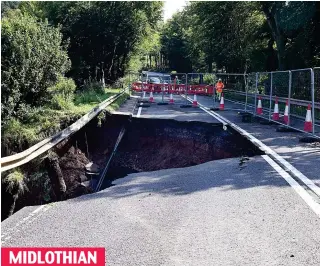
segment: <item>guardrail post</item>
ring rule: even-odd
[[[289,83],[288,87],[289,85],[288,92],[288,121],[287,125],[290,126],[290,107],[291,95],[292,79],[292,73],[293,72],[289,71]]]
[[[254,114],[256,114],[257,99],[258,85],[258,77],[259,73],[257,71],[256,73],[256,77],[255,92],[255,99],[254,110]]]
[[[312,107],[312,133],[314,136],[315,132],[315,97],[314,92],[315,94],[314,90],[315,88],[314,79],[314,71],[315,70],[311,69],[311,91]]]
[[[271,71],[271,79],[270,90],[269,94],[270,92],[269,105],[269,121],[271,120],[271,116],[272,102],[273,86],[273,74]]]

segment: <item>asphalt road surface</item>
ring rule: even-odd
[[[320,217],[297,192],[262,156],[255,156],[244,162],[239,158],[234,158],[214,161],[186,168],[180,168],[132,174],[115,181],[113,186],[97,193],[49,205],[31,207],[27,207],[2,222],[2,246],[90,246],[106,248],[106,265],[249,265],[320,265]],[[148,109],[149,114],[164,115],[165,106],[159,106],[157,110]],[[206,113],[201,119],[217,122]],[[177,119],[186,119],[181,117],[175,112]],[[200,111],[186,108],[191,112]]]

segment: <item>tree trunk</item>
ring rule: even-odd
[[[10,207],[9,213],[8,216],[10,216],[14,213],[16,202],[18,198],[18,194],[19,193],[13,195],[13,202],[11,206]]]
[[[285,48],[286,38],[279,27],[277,22],[277,18],[275,14],[275,8],[274,3],[266,2],[261,2],[263,13],[264,11],[267,21],[267,22],[271,31],[272,36],[276,43],[277,49],[278,66],[279,70],[285,70],[286,66],[285,65]],[[270,5],[272,5],[271,10],[270,9]]]
[[[103,88],[105,88],[105,79],[104,66],[104,62],[102,62],[101,65],[102,79],[101,77]]]
[[[63,200],[65,196],[66,189],[66,185],[63,176],[59,163],[58,158],[54,153],[53,155],[49,155],[46,161],[49,176],[52,185],[53,191],[58,201],[59,200]]]

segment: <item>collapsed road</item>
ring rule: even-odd
[[[100,246],[106,248],[107,265],[320,265],[320,206],[316,191],[296,179],[268,154],[268,149],[263,150],[255,140],[260,135],[255,133],[255,139],[247,130],[243,136],[231,126],[231,122],[223,119],[224,113],[218,115],[203,108],[180,107],[187,104],[187,99],[174,95],[175,104],[169,105],[149,104],[148,108],[140,105],[133,111],[133,118],[120,145],[109,173],[110,178],[101,191],[48,205],[26,207],[2,222],[2,246]],[[100,161],[105,162],[123,125],[114,115],[99,129],[87,130],[89,145],[74,137],[60,152],[66,154],[75,149],[84,151],[88,148],[91,159],[99,165]],[[138,99],[133,97],[119,109],[121,115],[131,112],[132,103]],[[161,101],[161,95],[155,95],[155,101]],[[264,130],[269,130],[270,125],[266,125]]]

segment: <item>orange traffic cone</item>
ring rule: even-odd
[[[219,109],[221,110],[224,110],[224,96],[222,92],[221,97]]]
[[[263,114],[262,107],[261,96],[259,96],[258,104],[257,109],[257,114],[262,115]]]
[[[272,119],[277,121],[278,119],[279,121],[279,109],[278,102],[278,98],[276,97],[275,103],[273,116]]]
[[[197,97],[195,93],[194,96],[192,107],[193,105],[193,107],[197,107],[198,103],[197,101]]]
[[[170,104],[174,104],[174,101],[172,93],[170,94],[170,98],[169,102]]]
[[[285,124],[288,124],[289,119],[288,118],[288,100],[286,100],[286,104],[285,108],[284,115],[283,119]]]
[[[149,102],[154,102],[153,94],[152,90],[150,93]]]
[[[312,132],[312,122],[311,111],[311,107],[309,103],[307,110],[304,126],[304,131],[308,132]]]

